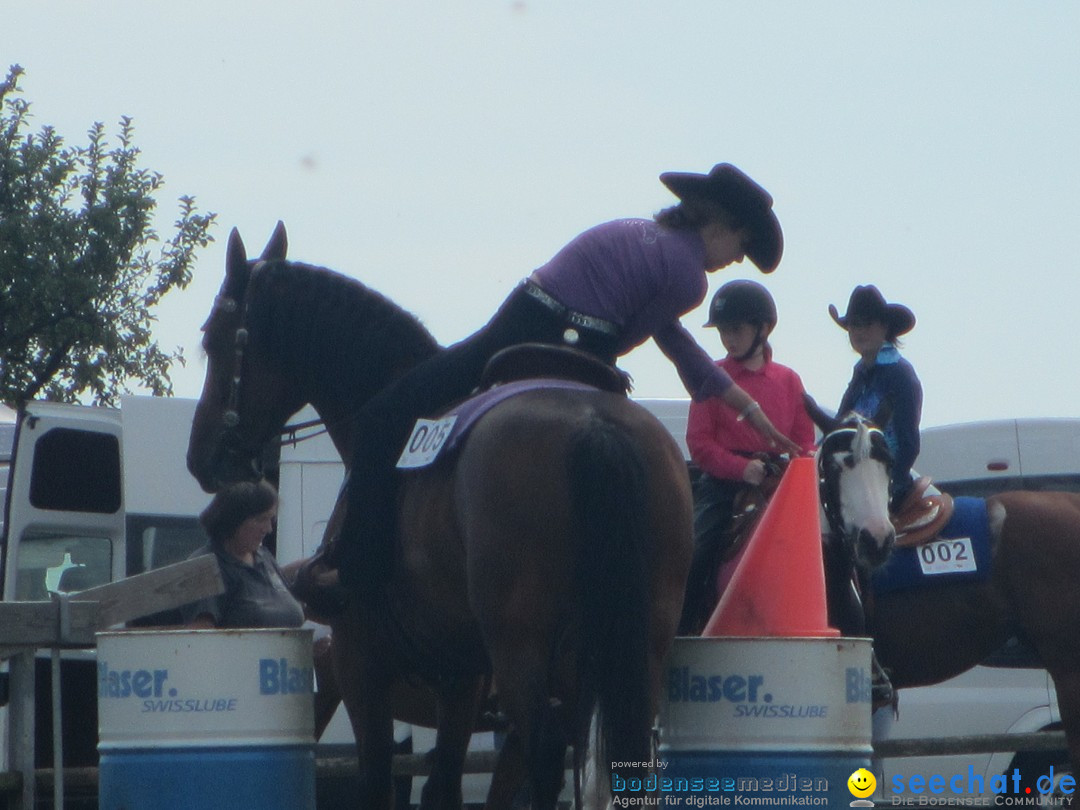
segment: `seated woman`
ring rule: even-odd
[[[679,629],[679,635],[698,634],[718,601],[716,572],[732,539],[728,534],[737,495],[746,488],[760,485],[767,476],[766,458],[776,453],[776,448],[719,399],[691,401],[686,440],[692,459],[702,472],[694,484],[694,521],[695,545]],[[775,427],[808,453],[814,445],[814,427],[803,405],[804,388],[800,378],[793,370],[774,361],[769,338],[779,319],[773,297],[763,285],[744,279],[724,284],[713,297],[706,327],[716,327],[727,355],[715,364],[754,399]]]
[[[182,608],[186,627],[196,629],[227,628],[231,629],[276,627],[297,628],[305,622],[304,606],[289,592],[286,576],[269,550],[262,543],[273,530],[279,498],[274,487],[265,481],[236,483],[220,491],[200,515],[200,522],[210,538],[209,544],[195,551],[190,557],[215,554],[225,587],[223,594],[197,601]],[[330,638],[316,640],[313,656],[319,688],[315,696],[315,737],[319,737],[332,717],[340,699],[330,654]]]

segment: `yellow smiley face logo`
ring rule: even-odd
[[[860,768],[849,776],[847,784],[852,795],[858,798],[866,798],[873,794],[876,788],[876,778],[870,771],[864,768]]]

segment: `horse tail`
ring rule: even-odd
[[[621,427],[595,414],[572,438],[569,459],[569,476],[573,516],[580,538],[577,591],[581,596],[579,667],[580,689],[577,748],[581,757],[594,704],[598,714],[598,750],[604,779],[612,762],[646,763],[651,760],[652,727],[649,652],[651,601],[648,550],[648,481],[646,464],[639,446]]]

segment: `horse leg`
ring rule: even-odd
[[[394,796],[392,776],[393,744],[393,722],[386,690],[373,690],[368,692],[368,697],[360,714],[359,723],[353,721],[353,728],[356,735],[360,768],[360,806],[366,810],[393,810]]]
[[[488,808],[511,807],[518,787],[522,784],[522,771],[527,774],[532,806],[536,810],[554,810],[563,782],[565,753],[569,742],[568,730],[570,726],[563,704],[549,694],[544,675],[537,675],[548,672],[547,660],[539,651],[544,645],[529,634],[528,639],[537,642],[533,647],[522,639],[527,637],[523,634],[517,640],[522,643],[491,647],[502,654],[493,656],[495,680],[499,685],[499,699],[512,724],[497,763],[500,773],[497,786],[494,779],[488,798]]]
[[[527,772],[524,748],[520,737],[512,727],[506,735],[499,750],[485,802],[485,810],[509,810],[513,807],[521,787],[526,783]]]
[[[424,810],[460,810],[463,802],[462,791],[462,776],[468,745],[480,705],[487,692],[487,680],[482,678],[463,681],[453,687],[445,689],[440,697],[438,727],[430,774],[422,790],[420,807]]]
[[[378,667],[379,656],[374,650],[368,623],[363,623],[354,605],[348,611],[332,621],[334,667],[356,743],[360,777],[359,806],[365,810],[391,810],[393,806],[392,762],[393,754],[393,722],[388,674]]]
[[[313,652],[313,663],[319,688],[314,697],[314,711],[315,715],[314,732],[315,739],[319,740],[335,713],[342,700],[337,671],[336,655],[334,655],[332,636],[327,636],[315,642]]]

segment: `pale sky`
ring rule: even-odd
[[[515,284],[582,230],[612,218],[650,215],[675,201],[656,178],[664,170],[705,171],[721,160],[741,166],[771,192],[787,239],[784,260],[772,276],[760,276],[748,262],[710,276],[710,294],[732,277],[757,277],[774,292],[781,317],[773,342],[777,360],[796,369],[821,404],[836,407],[856,358],[826,307],[844,308],[854,285],[872,282],[919,317],[903,349],[924,382],[923,426],[1010,416],[1080,416],[1080,375],[1074,367],[1080,260],[1080,4],[1072,0],[907,2],[552,0],[421,2],[390,0],[298,3],[203,0],[183,3],[39,0],[5,5],[0,35],[3,66],[20,63],[36,129],[50,123],[72,143],[83,143],[90,124],[102,120],[111,135],[121,114],[133,117],[143,166],[163,173],[167,183],[158,197],[163,233],[176,214],[175,198],[188,193],[220,217],[216,243],[202,253],[192,287],[165,299],[156,336],[165,347],[184,346],[189,366],[173,373],[176,394],[197,397],[203,373],[198,331],[222,277],[227,231],[238,226],[250,252],[258,253],[279,218],[289,229],[290,257],[352,274],[421,317],[441,342],[456,342],[484,324]],[[685,397],[673,368],[649,343],[622,359],[643,397]],[[702,330],[709,298],[683,321],[711,354],[722,352],[715,330]]]

